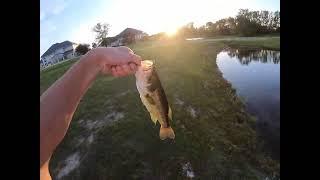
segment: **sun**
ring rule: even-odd
[[[164,32],[168,35],[167,36],[171,37],[175,35],[177,32],[177,28],[170,28],[168,29]]]

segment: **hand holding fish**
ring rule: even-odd
[[[124,47],[118,47],[108,48],[102,47],[96,48],[92,50],[87,53],[87,56],[94,57],[91,59],[95,59],[97,66],[98,64],[101,68],[101,72],[105,74],[110,74],[110,72],[113,76],[118,77],[124,76],[135,73],[137,70],[137,65],[138,67],[141,63],[141,57],[135,54],[134,53],[130,48],[126,47],[122,46]]]
[[[135,73],[136,83],[142,102],[146,107],[150,114],[150,118],[154,123],[159,122],[161,126],[159,135],[162,140],[169,138],[174,139],[175,135],[171,126],[172,112],[163,89],[159,78],[156,72],[154,64],[150,61],[146,60],[141,62],[141,57],[134,54],[132,50],[126,47],[119,47],[117,48],[96,48],[88,52],[86,55],[82,56],[80,60],[70,67],[68,71],[46,90],[40,97],[40,179],[51,179],[49,171],[49,162],[52,154],[65,135],[72,119],[74,113],[82,97],[87,91],[89,87],[94,81],[99,73],[110,73],[114,76],[123,76]]]

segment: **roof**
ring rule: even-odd
[[[109,44],[110,43],[117,41],[119,38],[123,38],[129,35],[145,34],[147,34],[143,32],[143,31],[132,28],[126,28],[126,29],[122,31],[122,32],[117,35],[113,37],[108,37],[104,38],[105,43]],[[102,43],[101,41],[100,45]]]
[[[124,30],[115,37],[123,37],[129,34],[134,34],[134,35],[143,33],[143,31],[132,28],[127,28]]]
[[[71,50],[66,51],[62,54],[66,55],[73,52],[72,48]]]
[[[52,53],[58,49],[67,47],[71,45],[75,44],[75,43],[68,41],[63,41],[65,42],[57,43],[53,44],[41,57],[41,58],[48,55]]]

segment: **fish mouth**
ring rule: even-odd
[[[142,68],[143,71],[147,71],[153,68],[153,62],[149,60],[145,60],[141,62]]]
[[[141,70],[145,71],[149,71],[152,67],[145,67]]]

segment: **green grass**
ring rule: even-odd
[[[81,101],[75,113],[66,137],[54,153],[50,166],[51,176],[56,177],[64,166],[66,158],[77,151],[81,158],[80,165],[63,179],[167,179],[187,179],[181,168],[183,164],[190,162],[197,179],[207,179],[220,177],[245,177],[249,179],[258,179],[265,176],[272,176],[280,173],[279,163],[271,159],[260,151],[255,132],[252,128],[254,123],[254,118],[250,117],[244,110],[244,106],[229,83],[222,76],[215,62],[217,54],[228,44],[234,45],[238,43],[253,46],[255,41],[257,46],[275,46],[274,38],[256,41],[235,40],[227,41],[172,42],[145,42],[134,45],[130,47],[144,59],[152,59],[156,61],[156,67],[173,113],[173,120],[172,125],[177,138],[173,141],[160,141],[159,136],[159,125],[153,124],[148,113],[142,104],[135,86],[135,80],[133,76],[121,78],[114,78],[109,76],[98,77]],[[44,91],[70,67],[76,61],[70,61],[55,67],[41,72],[40,93]],[[111,124],[107,118],[111,113],[122,114],[121,119]],[[105,124],[96,129],[90,129],[85,124],[92,121],[101,122]],[[91,134],[95,138],[91,144],[85,142]],[[194,118],[189,112],[190,107],[197,112]],[[85,140],[81,145],[77,142],[81,139]],[[184,104],[179,104],[178,98]]]
[[[225,40],[222,42],[230,46],[237,46],[254,47],[263,48],[273,50],[280,50],[280,37],[258,37],[260,38],[255,38],[247,40],[241,40],[243,39],[235,40]]]
[[[43,92],[52,84],[59,78],[69,69],[71,65],[75,63],[79,58],[76,58],[74,59],[54,65],[40,71],[40,95]]]

